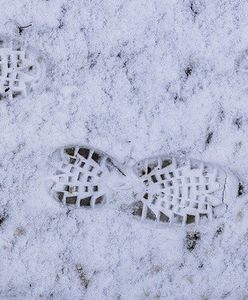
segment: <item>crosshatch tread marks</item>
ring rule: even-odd
[[[18,49],[14,50],[10,48],[0,48],[0,99],[6,97],[14,98],[20,95],[26,96],[27,92],[27,85],[31,83],[32,81],[36,80],[38,65],[31,61],[28,57],[25,50]]]
[[[202,162],[187,160],[185,164],[179,165],[176,159],[170,159],[156,158],[138,163],[135,168],[138,176],[141,177],[145,187],[145,191],[139,194],[138,197],[142,203],[142,208],[141,215],[143,219],[147,218],[163,222],[185,224],[198,223],[203,219],[207,219],[211,220],[213,216],[213,208],[222,204],[222,198],[215,195],[220,189],[222,180],[218,168],[214,168]]]
[[[155,158],[144,160],[136,164],[132,169],[141,182],[141,191],[136,194],[137,201],[132,205],[133,215],[139,215],[144,219],[148,218],[160,222],[182,224],[198,224],[216,217],[216,207],[223,205],[227,174],[221,169],[210,164],[194,160],[169,159],[164,157]],[[65,205],[70,205],[88,207],[93,207],[105,203],[110,190],[109,181],[115,178],[116,170],[123,174],[108,155],[98,150],[83,146],[81,147],[68,147],[63,149],[61,153],[61,159],[57,167],[57,171],[53,177],[53,185],[51,189],[53,196]],[[140,182],[137,182],[137,189],[140,190]]]
[[[61,162],[54,177],[54,184],[52,187],[52,191],[56,199],[67,205],[85,206],[89,206],[93,208],[97,205],[102,204],[106,202],[106,186],[102,183],[103,179],[109,171],[106,166],[110,160],[107,155],[98,151],[84,147],[70,147],[63,150]]]

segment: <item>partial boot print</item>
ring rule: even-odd
[[[77,207],[89,207],[93,208],[107,202],[114,192],[125,192],[125,199],[128,199],[126,192],[131,190],[135,196],[135,201],[130,206],[130,197],[128,203],[121,203],[130,207],[134,215],[139,215],[143,219],[152,219],[159,222],[184,225],[189,224],[200,224],[224,214],[228,205],[233,203],[238,194],[239,183],[236,177],[230,172],[218,166],[196,160],[162,156],[145,159],[130,167],[124,167],[115,161],[107,153],[85,146],[65,147],[56,153],[58,160],[55,176],[53,176],[50,191],[55,199],[66,205],[73,205]]]
[[[15,41],[9,41],[5,38],[0,38],[0,100],[4,98],[8,98],[12,99],[18,96],[27,96],[34,86],[34,85],[38,83],[44,75],[45,69],[43,61],[39,55],[35,55],[33,51],[24,48],[19,42]]]
[[[118,178],[124,177],[124,175],[113,159],[103,152],[95,149],[84,146],[76,146],[74,147],[69,147],[61,149],[57,155],[59,155],[59,160],[56,173],[52,178],[53,183],[50,190],[55,199],[67,205],[74,205],[78,207],[89,207],[93,208],[96,206],[101,205],[107,202],[108,195],[115,186],[119,184]]]
[[[134,171],[138,177],[142,180],[144,186],[143,191],[137,194],[138,201],[136,202],[134,214],[141,215],[142,219],[152,219],[160,222],[182,224],[196,224],[203,223],[207,220],[211,220],[218,215],[218,211],[225,211],[225,206],[236,198],[238,189],[238,182],[235,176],[231,173],[222,169],[217,166],[191,159],[184,160],[162,156],[141,161],[134,166]]]

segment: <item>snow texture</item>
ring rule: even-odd
[[[0,165],[0,299],[6,299],[189,299],[248,299],[248,220],[248,198],[246,193],[248,178],[248,72],[248,2],[239,0],[152,0],[148,1],[30,0],[0,0],[1,17],[0,22],[1,33],[41,52],[44,58],[47,72],[43,84],[24,98],[5,99],[0,102],[0,130],[1,134]],[[240,180],[239,196],[231,202],[225,215],[204,226],[178,228],[171,226],[158,227],[151,221],[140,222],[139,218],[131,215],[125,203],[133,203],[134,195],[124,190],[114,195],[108,205],[95,210],[71,208],[60,205],[49,195],[44,181],[50,174],[49,157],[57,148],[72,144],[89,144],[111,155],[121,162],[131,164],[149,156],[179,154],[222,165],[233,170]]]

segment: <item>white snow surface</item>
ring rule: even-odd
[[[42,52],[47,68],[46,78],[29,97],[0,101],[0,265],[0,299],[90,299],[248,299],[248,220],[248,198],[246,192],[248,177],[248,74],[244,68],[248,51],[248,2],[239,0],[146,0],[109,1],[71,0],[0,0],[0,33],[12,39],[18,39],[27,46]],[[106,152],[121,162],[134,163],[148,156],[177,153],[219,164],[231,169],[239,178],[244,187],[244,193],[229,205],[227,213],[204,227],[179,227],[158,226],[152,221],[142,222],[123,208],[122,202],[134,201],[133,194],[125,192],[117,193],[107,206],[99,209],[69,209],[54,201],[48,193],[45,184],[46,178],[51,175],[49,167],[49,155],[58,148],[70,144],[89,144]],[[31,25],[22,30],[18,28]]]

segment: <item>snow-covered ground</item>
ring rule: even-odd
[[[248,299],[248,198],[246,194],[248,179],[248,76],[245,68],[248,64],[248,2],[239,0],[184,0],[148,1],[14,0],[0,0],[0,33],[42,52],[46,64],[47,74],[41,86],[26,98],[0,101],[0,299],[90,299]],[[133,163],[145,157],[165,153],[183,153],[191,157],[218,163],[232,169],[244,187],[242,195],[237,198],[224,216],[209,223],[207,227],[159,227],[152,222],[141,222],[123,210],[122,201],[133,198],[131,194],[120,193],[110,202],[117,202],[114,206],[110,204],[100,209],[69,209],[60,205],[46,192],[45,180],[50,174],[48,163],[50,154],[57,148],[69,144],[89,144],[110,154],[120,161]]]

